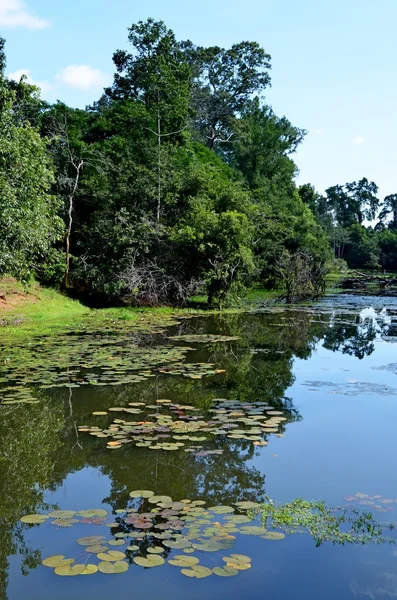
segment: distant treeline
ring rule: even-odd
[[[4,40],[0,40],[0,274],[8,273],[24,280],[33,274],[43,282],[91,295],[109,303],[128,302],[139,304],[182,303],[197,293],[206,293],[212,304],[240,294],[256,280],[269,287],[276,286],[287,265],[305,262],[321,270],[334,256],[347,261],[350,266],[397,268],[397,196],[388,196],[380,206],[376,184],[365,180],[331,188],[321,197],[310,184],[296,187],[297,168],[291,157],[307,133],[274,113],[263,95],[270,84],[270,57],[256,42],[241,42],[229,48],[196,46],[190,41],[179,42],[165,24],[149,19],[131,26],[128,31],[129,51],[116,50],[113,59],[115,66],[114,82],[93,105],[84,110],[71,108],[60,102],[52,105],[41,100],[39,90],[23,78],[18,83],[5,78]],[[381,211],[375,230],[367,226]]]

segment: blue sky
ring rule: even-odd
[[[83,107],[98,98],[104,85],[112,80],[112,53],[118,48],[126,47],[127,28],[131,23],[151,17],[164,20],[180,39],[191,38],[196,44],[229,46],[242,40],[256,40],[272,55],[272,87],[267,94],[267,100],[279,115],[285,114],[293,123],[310,131],[295,157],[300,171],[299,182],[311,182],[321,191],[331,185],[366,177],[379,185],[381,197],[397,191],[396,165],[397,120],[395,114],[397,103],[397,37],[395,33],[397,18],[397,0],[243,0],[202,0],[195,2],[176,0],[42,0],[0,0],[0,34],[7,39],[8,74],[17,76],[24,70],[34,82],[41,83],[43,96],[50,101],[60,99],[74,106]]]

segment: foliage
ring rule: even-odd
[[[25,280],[32,272],[43,281],[102,304],[134,304],[138,306],[185,305],[196,293],[207,294],[209,304],[223,307],[242,298],[255,281],[274,289],[289,259],[319,265],[304,269],[306,281],[290,298],[324,293],[322,272],[332,255],[356,268],[396,268],[396,195],[388,195],[381,206],[376,184],[366,179],[333,186],[321,195],[309,184],[296,187],[297,168],[292,157],[307,133],[267,105],[263,94],[270,83],[270,55],[255,42],[243,41],[228,48],[196,46],[192,41],[180,41],[164,22],[151,19],[130,25],[128,32],[129,50],[118,50],[112,55],[116,71],[113,83],[98,100],[84,110],[73,109],[59,101],[50,107],[40,99],[39,90],[22,79],[17,83],[5,79],[4,40],[0,39],[0,235],[0,273],[7,271]],[[374,230],[366,223],[374,220],[380,208],[379,221]]]
[[[298,498],[291,502],[278,505],[267,497],[261,508],[261,516],[262,522],[266,528],[279,528],[288,533],[308,533],[314,538],[317,547],[327,541],[333,544],[341,544],[396,543],[393,539],[386,537],[383,532],[384,527],[375,520],[370,512],[362,512],[356,509],[346,509],[329,507],[324,501],[308,501]],[[394,529],[391,524],[388,529]]]
[[[284,296],[287,304],[297,300],[321,297],[325,292],[327,271],[325,261],[307,251],[301,251],[299,250],[292,254],[285,249],[276,264],[277,275],[281,286],[284,290]]]

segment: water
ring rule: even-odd
[[[185,578],[178,568],[168,565],[146,570],[133,563],[126,574],[60,578],[40,562],[49,555],[76,556],[76,537],[95,535],[113,536],[105,525],[78,525],[62,529],[49,524],[28,526],[18,522],[21,516],[55,508],[78,510],[104,507],[111,514],[130,503],[129,491],[144,488],[175,499],[204,499],[209,505],[230,504],[243,500],[260,501],[266,495],[282,503],[301,497],[309,500],[322,499],[334,506],[349,504],[344,498],[360,493],[397,500],[397,483],[395,461],[397,454],[397,299],[343,296],[327,299],[316,307],[187,319],[166,332],[140,341],[153,347],[170,343],[167,336],[186,334],[237,336],[240,340],[207,344],[189,342],[182,344],[196,349],[186,352],[187,363],[212,363],[224,373],[197,379],[161,374],[128,384],[39,389],[32,382],[32,394],[40,398],[39,404],[5,405],[0,410],[0,598],[41,600],[94,598],[101,600],[123,593],[152,598],[240,598],[289,600],[296,597],[306,600],[397,597],[397,547],[390,545],[345,546],[324,544],[317,548],[310,535],[291,535],[278,542],[237,534],[233,551],[252,557],[252,568],[228,579],[213,576],[200,580]],[[247,440],[208,435],[202,449],[222,449],[222,455],[196,456],[181,449],[175,452],[134,447],[132,443],[114,451],[106,449],[106,440],[79,431],[79,425],[107,427],[108,417],[92,417],[92,411],[103,411],[137,401],[152,405],[158,398],[195,406],[205,414],[214,398],[237,400],[245,405],[260,401],[280,409],[286,417],[277,434],[267,434],[268,446],[260,447]],[[397,504],[379,504],[385,512],[373,512],[379,521],[396,522]],[[222,562],[216,553],[208,553],[201,562],[211,567]],[[70,379],[82,379],[72,367]],[[36,359],[40,360],[40,348],[33,347]],[[168,558],[182,551],[168,549]],[[121,415],[112,412],[109,423]]]

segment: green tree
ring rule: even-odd
[[[385,198],[382,204],[382,209],[379,215],[379,220],[381,223],[385,223],[386,219],[391,216],[392,217],[387,226],[391,229],[397,229],[397,194],[393,194],[385,197]]]
[[[0,115],[0,275],[7,272],[17,277],[25,279],[29,277],[35,267],[36,261],[43,257],[53,242],[59,237],[61,224],[60,220],[57,216],[57,200],[49,193],[54,179],[53,167],[46,149],[46,140],[40,137],[38,131],[27,122],[15,122],[15,113],[13,109],[16,94],[9,90],[6,82],[3,77],[0,81],[0,94],[3,100]]]
[[[347,183],[343,186],[338,185],[331,187],[326,190],[327,201],[329,208],[333,213],[336,222],[344,227],[347,227],[355,223],[362,225],[365,220],[371,221],[375,219],[376,213],[379,206],[379,200],[377,196],[378,188],[375,183],[364,178],[356,182]]]
[[[193,121],[194,129],[199,133],[199,139],[213,150],[217,144],[230,141],[234,131],[234,121],[250,102],[253,95],[261,95],[265,88],[270,85],[270,56],[255,42],[243,42],[233,45],[229,50],[217,46],[206,48],[195,46],[191,41],[180,43],[181,48],[190,64],[193,80],[192,108],[194,112]]]

